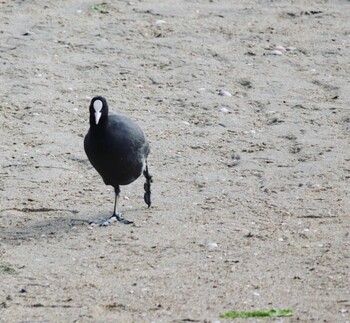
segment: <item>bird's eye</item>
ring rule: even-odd
[[[103,104],[101,100],[95,100],[93,104],[93,105],[95,112],[100,112],[102,110]]]

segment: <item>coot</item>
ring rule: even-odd
[[[113,222],[117,221],[128,224],[133,222],[125,219],[117,210],[117,204],[121,185],[127,185],[133,182],[142,174],[145,176],[146,180],[144,187],[145,192],[144,197],[145,202],[150,208],[151,202],[151,187],[152,177],[148,171],[147,158],[150,150],[148,142],[141,128],[128,117],[121,115],[109,115],[109,110],[107,102],[105,98],[100,96],[96,96],[91,101],[89,109],[90,113],[90,128],[84,140],[84,149],[89,160],[93,166],[101,176],[105,184],[113,186],[115,191],[115,195],[114,212],[110,218],[101,222],[94,221],[90,223],[98,223],[105,226]]]

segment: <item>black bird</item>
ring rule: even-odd
[[[124,219],[121,213],[117,211],[117,206],[120,189],[120,185],[127,185],[133,182],[142,174],[145,176],[146,180],[144,187],[145,192],[144,197],[145,202],[150,208],[151,202],[151,187],[152,177],[149,173],[147,163],[147,158],[150,150],[148,142],[141,128],[126,116],[120,115],[109,115],[109,110],[107,102],[105,98],[100,96],[96,96],[91,101],[89,109],[90,113],[90,128],[84,140],[84,149],[89,160],[93,166],[101,176],[105,184],[113,186],[115,191],[115,202],[113,215],[107,220],[99,224],[104,226],[116,221],[128,224],[133,222]]]

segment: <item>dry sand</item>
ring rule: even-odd
[[[92,1],[5,1],[0,3],[1,101],[1,121],[0,304],[0,322],[225,322],[218,315],[231,310],[293,309],[294,316],[278,322],[350,322],[350,199],[349,195],[350,173],[350,83],[350,2],[345,0],[316,1],[150,0],[112,1],[101,7]],[[83,148],[83,138],[88,128],[88,105],[91,97],[98,94],[107,97],[112,111],[129,115],[144,129],[151,143],[150,170],[154,177],[152,208],[147,209],[143,201],[143,179],[122,188],[122,207],[135,225],[114,224],[108,228],[90,227],[85,221],[111,214],[113,206],[113,193],[87,161]],[[275,46],[282,46],[289,51],[272,52]]]

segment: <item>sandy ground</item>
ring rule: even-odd
[[[1,122],[0,303],[0,322],[224,322],[219,313],[234,310],[293,309],[293,318],[280,318],[278,322],[350,322],[350,115],[349,111],[350,3],[344,0],[320,1],[147,0],[111,1],[99,7],[92,1],[0,1]],[[85,221],[112,214],[113,194],[87,160],[83,148],[83,138],[88,128],[88,105],[91,98],[99,93],[107,98],[113,111],[129,115],[143,128],[151,143],[150,170],[154,176],[153,207],[147,209],[143,201],[143,178],[122,189],[122,207],[127,218],[135,221],[135,225],[114,224],[108,228],[90,227]],[[272,51],[277,46],[282,46],[289,51]]]

